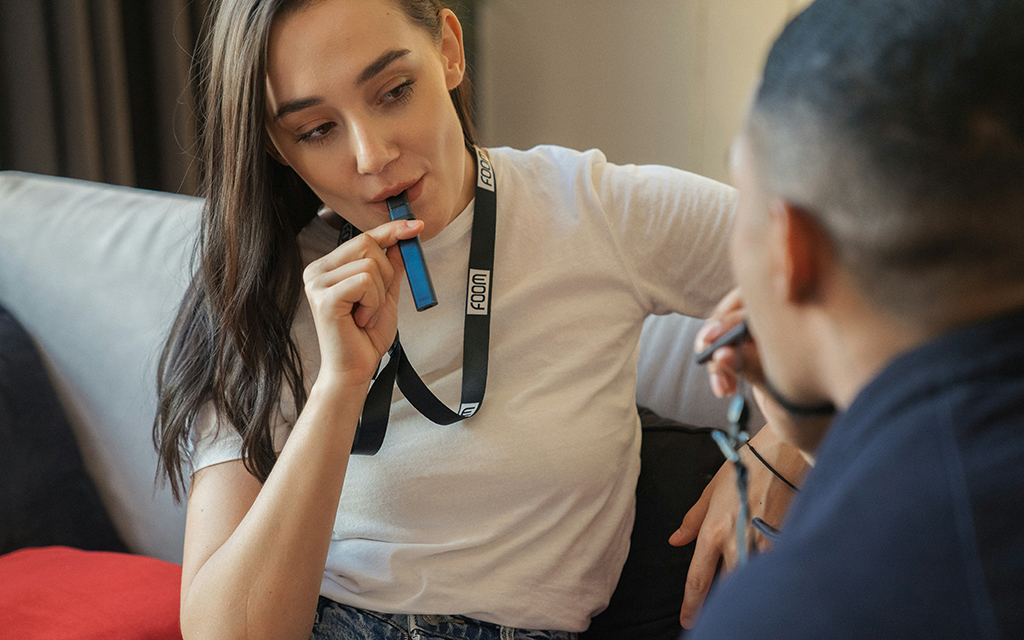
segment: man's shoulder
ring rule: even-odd
[[[807,511],[802,522],[787,522],[777,547],[724,581],[710,600],[701,621],[708,631],[693,638],[880,638],[986,637],[981,631],[994,628],[984,585],[977,580],[976,562],[962,543],[950,518],[908,496],[903,500],[880,494],[877,485],[864,487],[864,494],[853,496],[847,491],[837,491],[821,498],[835,500],[831,508]],[[888,494],[901,494],[900,486],[889,486]],[[872,491],[880,504],[871,506]],[[936,496],[920,499],[930,503]]]
[[[962,393],[922,402],[874,426],[873,436],[858,440],[857,447],[837,453],[811,473],[784,526],[783,536],[774,550],[724,582],[706,612],[708,632],[696,638],[739,637],[847,638],[888,637],[996,637],[996,618],[1005,633],[1006,613],[1023,608],[1019,574],[997,560],[1024,561],[1024,545],[1016,527],[990,527],[1013,512],[978,505],[999,495],[1021,502],[1024,486],[1001,493],[978,482],[979,478],[1006,477],[991,456],[994,443],[985,435],[988,423],[1013,421],[1008,412],[967,416],[954,406],[970,394]],[[971,470],[975,462],[988,459],[987,476]],[[1012,448],[1023,449],[1019,435]],[[857,428],[839,421],[837,428]],[[742,601],[743,607],[728,607]]]
[[[994,373],[977,377],[961,394],[949,399],[949,413],[955,417],[956,466],[951,472],[963,475],[965,498],[971,509],[959,523],[967,535],[973,537],[980,568],[979,580],[983,580],[1003,637],[1024,637],[1024,536],[1020,524],[1020,514],[1024,512],[1024,377]]]

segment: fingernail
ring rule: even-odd
[[[410,229],[416,227],[419,221],[415,220],[407,220],[406,223],[406,227]]]
[[[714,341],[722,331],[722,324],[717,320],[710,320],[700,329],[697,335],[697,339],[706,345]]]

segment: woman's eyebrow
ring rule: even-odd
[[[364,84],[380,73],[388,66],[395,61],[411,53],[407,48],[403,50],[393,50],[386,52],[365,68],[356,81],[356,87],[360,86]]]
[[[403,50],[392,50],[384,53],[362,71],[356,82],[357,87],[364,84],[383,71],[393,62],[409,54],[411,50],[405,49]],[[274,117],[275,122],[286,116],[299,111],[322,104],[324,100],[318,97],[312,97],[289,101],[281,105]]]
[[[274,123],[282,118],[292,113],[304,110],[311,107],[320,105],[325,101],[321,98],[307,98],[303,99],[299,99],[287,102],[280,106],[274,117]]]

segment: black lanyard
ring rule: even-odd
[[[388,354],[388,362],[377,374],[368,393],[356,432],[352,450],[353,454],[374,455],[380,448],[384,439],[389,418],[392,393],[395,383],[412,405],[423,415],[436,424],[449,425],[473,416],[479,409],[485,393],[488,363],[491,294],[496,226],[496,188],[493,167],[480,150],[476,149],[477,184],[475,194],[474,216],[471,240],[465,313],[462,393],[459,411],[453,411],[437,398],[422,381],[405,355],[398,334]],[[359,233],[346,222],[339,237],[339,244]]]

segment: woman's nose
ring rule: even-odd
[[[365,122],[361,123],[353,123],[353,141],[358,174],[367,175],[379,173],[391,162],[397,158],[399,154],[397,147],[390,140],[386,133],[373,123]]]

